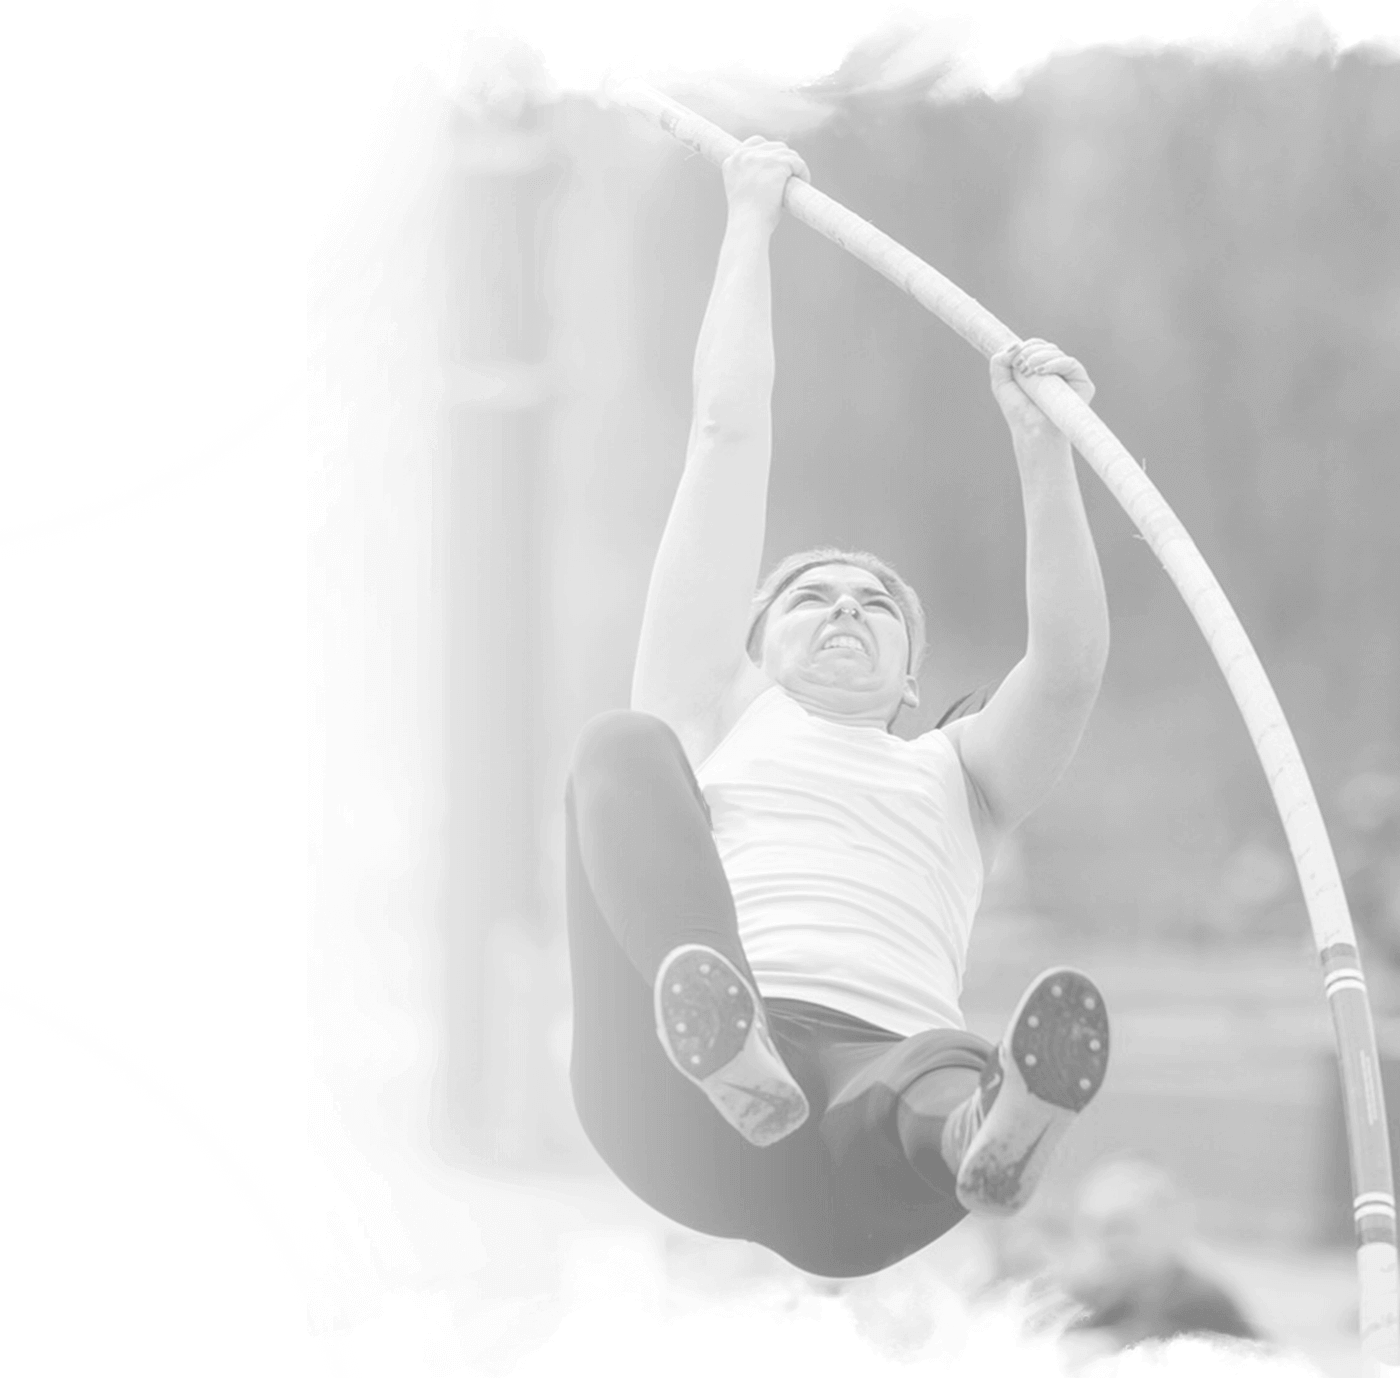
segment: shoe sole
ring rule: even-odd
[[[957,1196],[968,1211],[1007,1215],[1021,1208],[1031,1196],[1064,1133],[1101,1088],[1106,1075],[1109,1052],[1109,1026],[1102,994],[1087,976],[1069,968],[1055,968],[1043,974],[1029,988],[1013,1015],[1010,1038],[999,1048],[1002,1082],[985,1120],[963,1158],[957,1177]]]
[[[669,954],[657,976],[653,995],[658,1038],[671,1063],[706,1095],[726,1121],[754,1146],[765,1147],[791,1134],[805,1122],[810,1111],[806,1097],[785,1066],[771,1038],[759,999],[742,974],[719,953],[699,945],[686,945]]]

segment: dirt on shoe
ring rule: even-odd
[[[807,1098],[789,1072],[771,1038],[759,999],[744,976],[726,959],[711,948],[689,944],[670,952],[657,975],[654,993],[657,1035],[671,1063],[704,1092],[721,1115],[749,1142],[762,1148],[782,1139],[804,1124],[809,1112]]]
[[[1089,977],[1070,968],[1054,968],[1034,980],[1015,1011],[1008,1034],[990,1062],[978,1092],[980,1124],[962,1156],[957,1175],[957,1197],[968,1211],[1006,1216],[1020,1209],[1030,1198],[1063,1135],[1101,1088],[1107,1071],[1110,1029],[1102,995]]]

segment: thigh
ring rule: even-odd
[[[931,1243],[964,1218],[966,1211],[957,1200],[951,1173],[945,1188],[928,1183],[908,1162],[898,1135],[897,1111],[900,1094],[914,1081],[944,1069],[981,1072],[992,1047],[985,1039],[960,1030],[933,1030],[906,1038],[890,1035],[887,1042],[835,1040],[819,1057],[828,1094],[818,1130],[827,1161],[835,1214],[831,1268],[834,1275],[860,1275],[888,1267]]]
[[[573,1004],[573,1030],[570,1077],[576,1111],[590,1141],[613,1172],[642,1200],[677,1222],[708,1233],[732,1236],[743,1234],[743,1149],[756,1153],[721,1118],[701,1091],[675,1070],[663,1052],[655,1031],[651,988],[621,948],[596,906],[571,838],[566,865],[567,913]]]
[[[684,943],[704,944],[720,952],[753,981],[740,940],[732,893],[714,840],[708,807],[678,738],[668,725],[649,715],[624,711],[601,715],[586,727],[577,746],[566,793],[569,846],[575,850],[597,914],[639,973],[650,982],[668,953]]]

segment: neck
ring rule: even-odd
[[[858,727],[866,727],[883,732],[889,732],[892,721],[891,710],[886,706],[863,704],[858,702],[846,704],[834,701],[830,696],[815,696],[800,689],[794,689],[783,686],[784,692],[810,714],[840,725]]]

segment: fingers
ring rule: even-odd
[[[1012,366],[1020,373],[1025,375],[1051,373],[1066,377],[1075,376],[1088,377],[1084,367],[1077,359],[1067,355],[1054,344],[1040,339],[1030,339],[1010,348]]]
[[[1055,344],[1034,337],[1011,348],[1012,365],[1020,374],[1033,374],[1054,373],[1063,376],[1084,370],[1078,361],[1064,354]]]
[[[991,361],[997,369],[1024,375],[1044,372],[1058,359],[1066,357],[1053,345],[1037,338],[1008,345],[992,357]]]
[[[792,177],[810,181],[810,174],[804,160],[784,143],[753,136],[738,146],[723,162],[723,175],[731,216],[748,222],[754,219],[769,233],[776,228]]]
[[[1007,356],[1007,366],[1023,377],[1053,375],[1062,377],[1086,400],[1092,397],[1095,387],[1081,362],[1063,352],[1058,346],[1039,338],[1032,338],[1010,347],[1002,353]]]
[[[730,156],[736,166],[756,167],[777,165],[786,167],[791,174],[810,182],[810,172],[806,163],[795,151],[780,141],[766,139],[755,134],[744,140]]]
[[[1014,344],[1005,347],[991,356],[989,361],[993,384],[1011,380],[1015,357],[1021,345]]]
[[[1085,403],[1092,401],[1096,389],[1082,364],[1048,341],[1034,338],[1010,344],[992,356],[990,366],[992,386],[1004,408],[1012,404],[1011,399],[1026,392],[1026,380],[1039,376],[1060,376]]]

